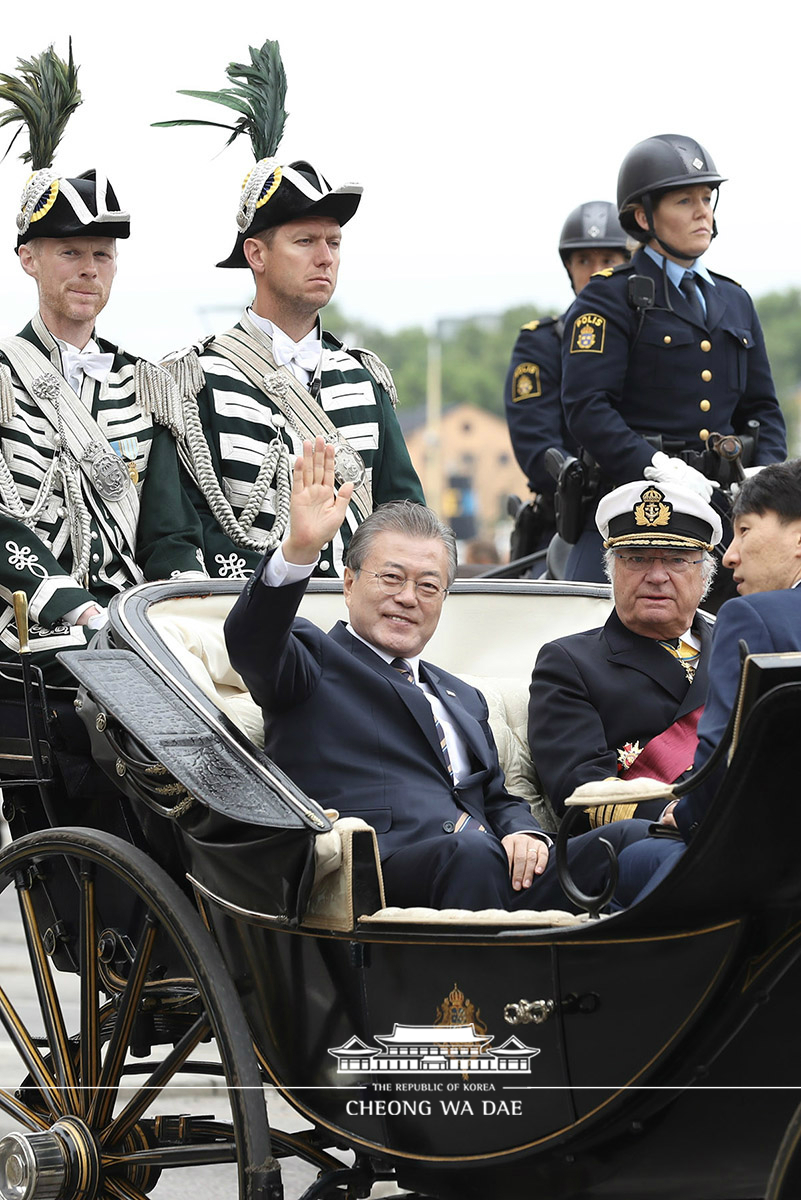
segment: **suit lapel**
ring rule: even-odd
[[[328,633],[336,642],[351,652],[358,661],[377,674],[383,676],[392,686],[400,699],[414,718],[445,772],[447,768],[442,753],[434,722],[431,706],[420,688],[411,684],[395,669],[388,664],[366,644],[353,636],[348,632],[344,622],[340,622]]]
[[[702,281],[703,293],[707,308],[706,322],[699,322],[684,295],[669,279],[665,280],[661,266],[657,264],[647,255],[643,251],[637,260],[640,273],[647,273],[654,279],[658,289],[662,294],[662,303],[671,307],[677,316],[698,328],[709,330],[718,324],[725,310],[725,305],[718,295],[716,287],[707,284],[706,280]],[[666,286],[669,294],[664,296]]]
[[[726,310],[725,302],[721,296],[719,287],[710,285],[707,281],[704,281],[704,296],[707,306],[707,329],[711,331],[718,326]]]
[[[610,663],[624,666],[649,677],[680,703],[684,698],[688,689],[685,675],[680,665],[656,640],[635,634],[622,624],[614,610],[603,630],[609,649],[608,659]]]
[[[642,637],[627,629],[613,611],[604,628],[604,633],[610,652],[607,657],[609,662],[619,664],[640,672],[656,682],[677,701],[678,705],[675,720],[704,703],[708,686],[708,663],[712,632],[710,626],[703,618],[696,616],[691,628],[701,641],[701,653],[693,682],[687,687],[685,674],[680,665],[656,640]]]
[[[425,682],[447,711],[449,718],[457,728],[472,753],[484,769],[487,765],[487,742],[479,722],[470,715],[454,694],[444,687],[436,668],[429,663],[420,661],[420,678]]]
[[[700,655],[693,680],[676,714],[677,720],[700,705],[705,703],[709,680],[708,667],[712,633],[712,629],[708,622],[701,617],[696,616],[691,629],[698,637],[700,641]]]

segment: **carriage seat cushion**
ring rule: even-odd
[[[222,620],[205,620],[200,602],[184,601],[186,611],[179,616],[158,616],[156,624],[162,638],[194,682],[241,731],[256,745],[263,749],[263,719],[261,711],[252,699],[241,677],[231,666],[225,643]]]
[[[204,620],[202,602],[185,601],[181,615],[159,615],[157,624],[160,634],[192,679],[248,738],[258,746],[263,746],[263,722],[261,711],[251,698],[240,675],[233,670],[228,659],[221,620]],[[488,703],[490,723],[509,791],[529,803],[535,816],[545,830],[555,830],[556,823],[551,807],[541,791],[529,750],[527,738],[529,667],[524,663],[521,678],[461,675],[460,677],[483,693]]]
[[[314,883],[302,924],[308,928],[348,931],[359,925],[380,925],[491,926],[503,928],[546,928],[573,926],[588,921],[588,914],[575,914],[560,910],[524,911],[444,909],[386,906],[375,830],[360,818],[339,818],[336,810],[325,810],[333,822],[332,830],[316,836]]]
[[[587,913],[575,914],[563,910],[511,911],[496,909],[475,910],[455,909],[436,909],[425,907],[387,907],[372,914],[360,917],[361,925],[426,925],[493,926],[503,928],[541,928],[568,927],[586,923],[591,919]]]

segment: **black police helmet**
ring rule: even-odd
[[[718,172],[710,155],[702,145],[692,138],[674,134],[661,134],[644,140],[633,147],[626,156],[619,171],[617,192],[618,212],[622,227],[639,241],[647,241],[652,234],[638,225],[633,210],[641,203],[647,207],[662,193],[674,189],[702,183],[716,189],[725,179]]]
[[[628,256],[627,236],[619,221],[613,204],[609,202],[594,201],[582,204],[573,210],[566,219],[561,232],[559,242],[559,251],[563,264],[567,267],[569,257],[574,250],[599,248],[619,250]]]

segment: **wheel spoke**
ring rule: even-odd
[[[133,1185],[124,1179],[118,1179],[106,1178],[103,1185],[104,1187],[103,1197],[112,1200],[148,1200],[145,1194]]]
[[[126,1154],[102,1156],[103,1168],[142,1166],[164,1169],[179,1168],[235,1162],[237,1158],[237,1151],[235,1143],[232,1139],[230,1142],[214,1142],[207,1144],[199,1144],[155,1147]]]
[[[40,1114],[35,1112],[5,1090],[0,1089],[0,1110],[22,1123],[29,1128],[49,1129],[50,1121],[44,1119]]]
[[[65,1115],[65,1108],[55,1079],[48,1068],[34,1042],[2,988],[0,988],[0,1019],[24,1065],[39,1087],[53,1119]]]
[[[81,893],[80,930],[80,1012],[81,1026],[80,1073],[83,1102],[80,1109],[85,1112],[91,1101],[91,1096],[98,1083],[100,1072],[100,1056],[99,985],[97,965],[97,941],[94,873],[87,865],[80,871]]]
[[[97,1088],[89,1109],[87,1120],[94,1128],[101,1128],[106,1125],[115,1103],[130,1036],[146,981],[158,928],[152,914],[148,913],[145,918],[143,930],[138,942],[139,948],[131,969],[131,975],[123,993],[113,1032],[108,1045]]]
[[[144,1113],[151,1102],[181,1067],[197,1045],[209,1031],[210,1025],[207,1016],[202,1016],[184,1035],[154,1071],[111,1124],[101,1135],[101,1146],[112,1146],[120,1143]]]
[[[105,832],[88,829],[54,829],[27,834],[4,854],[0,886],[16,889],[27,948],[26,977],[18,995],[10,981],[0,978],[0,1039],[11,1047],[20,1067],[0,1091],[0,1119],[15,1128],[44,1133],[61,1118],[80,1174],[76,1189],[99,1200],[148,1200],[151,1192],[159,1193],[159,1171],[218,1164],[238,1197],[258,1195],[279,1171],[271,1152],[260,1074],[252,1049],[252,1036],[218,947],[182,890],[141,850]],[[168,1089],[192,1073],[220,1073],[228,1085],[229,1122],[210,1117],[156,1116]],[[216,1063],[202,1063],[205,1040],[212,1037],[219,1057]],[[58,947],[54,957],[48,956],[51,938]],[[58,943],[63,929],[70,941]]]
[[[34,978],[46,1035],[58,1082],[62,1090],[65,1111],[75,1114],[79,1111],[76,1077],[59,997],[54,984],[52,972],[35,917],[30,889],[24,886],[18,890],[21,914]]]

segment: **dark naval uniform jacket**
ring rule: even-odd
[[[703,324],[694,316],[684,295],[669,280],[667,297],[662,269],[642,250],[630,262],[593,276],[567,313],[564,338],[562,398],[568,426],[576,441],[600,463],[607,488],[641,477],[655,450],[645,437],[659,434],[681,448],[702,451],[706,432],[746,434],[749,419],[760,423],[759,438],[754,464],[765,464],[786,458],[786,426],[777,399],[760,325],[752,300],[743,288],[724,276],[712,273],[715,287],[702,285],[708,313]],[[649,277],[654,283],[654,303],[642,316],[628,301],[629,280],[635,274]]]
[[[557,813],[564,814],[564,800],[581,784],[617,776],[627,747],[644,748],[649,740],[704,702],[709,677],[708,665],[711,628],[705,619],[697,614],[692,628],[701,641],[701,654],[692,685],[688,681],[682,665],[654,640],[630,631],[613,611],[603,627],[557,639],[542,646],[533,672],[530,693],[528,734],[533,760],[541,782]],[[636,816],[656,820],[665,806],[661,800],[638,805]]]
[[[517,461],[527,476],[530,490],[537,493],[554,494],[556,481],[545,470],[545,453],[551,446],[561,450],[564,454],[575,455],[577,447],[567,428],[561,403],[562,349],[563,317],[550,317],[529,322],[522,327],[514,347],[505,385],[505,410],[513,448]]]

